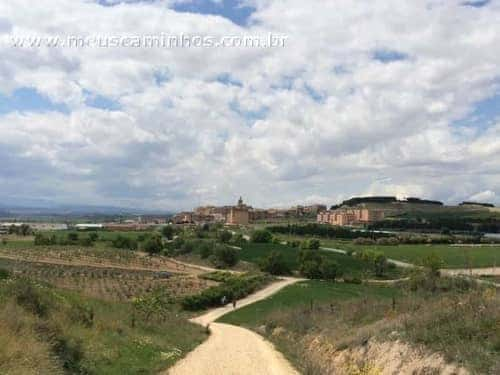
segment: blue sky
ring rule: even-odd
[[[174,6],[174,10],[181,12],[188,12],[202,14],[218,15],[226,18],[239,25],[243,26],[247,25],[250,17],[256,9],[252,6],[246,5],[240,0],[224,0],[220,1],[200,0],[194,0],[186,2],[180,2]]]

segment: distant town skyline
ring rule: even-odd
[[[356,1],[188,0],[48,0],[41,2],[22,0],[0,2],[0,202],[11,205],[87,205],[177,211],[207,204],[233,204],[240,195],[256,207],[284,207],[317,203],[332,204],[354,196],[377,195],[416,196],[452,204],[467,200],[500,204],[500,3],[496,1],[429,0],[423,1],[379,0],[360,3]],[[118,47],[86,45],[79,49],[46,44],[48,37],[98,36],[110,39],[118,35],[122,39]],[[133,46],[134,38],[152,35],[190,35],[190,47]],[[287,41],[279,47],[252,43],[253,37],[264,43],[270,34]],[[226,46],[197,46],[195,41],[208,35]],[[17,40],[42,37],[42,45],[18,45]]]

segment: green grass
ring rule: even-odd
[[[322,242],[322,246],[339,248],[340,249],[365,250],[369,249],[382,252],[389,258],[415,264],[420,264],[425,257],[434,253],[441,257],[444,263],[444,268],[490,267],[488,266],[500,265],[500,246],[461,246],[439,245],[399,245],[395,246],[363,245],[354,245],[352,242],[327,240]]]
[[[490,267],[496,265],[500,266],[500,246],[454,246],[438,244],[434,245],[416,244],[418,245],[405,244],[394,246],[364,245],[355,245],[352,241],[340,240],[330,240],[320,239],[321,246],[340,249],[357,251],[362,250],[373,250],[382,252],[389,258],[415,264],[421,264],[422,260],[427,256],[434,253],[440,256],[444,263],[444,268]],[[285,240],[304,240],[310,237],[288,236],[279,236]]]
[[[394,295],[399,293],[398,290],[390,287],[337,283],[313,280],[309,280],[292,285],[285,288],[276,294],[266,299],[240,309],[224,316],[219,321],[221,322],[238,325],[253,327],[258,326],[266,321],[269,316],[276,312],[282,312],[300,307],[308,307],[312,304],[318,304],[331,303],[353,299],[359,299],[365,297],[373,297],[390,298]]]
[[[260,259],[265,257],[272,251],[276,251],[282,254],[290,269],[295,270],[299,268],[298,259],[299,248],[278,244],[246,243],[240,253],[240,258],[241,260],[257,264]],[[345,275],[360,277],[363,276],[373,277],[370,265],[369,265],[362,261],[346,255],[320,250],[320,253],[325,257],[338,263],[341,270]],[[401,276],[401,270],[397,269],[390,269],[387,273],[388,278],[397,278]]]
[[[146,318],[136,310],[131,303],[112,303],[83,297],[77,293],[55,289],[49,286],[16,279],[0,282],[0,342],[4,344],[0,349],[0,356],[4,361],[1,368],[3,374],[15,369],[19,373],[59,373],[63,371],[68,373],[105,374],[146,374],[155,373],[170,366],[182,356],[186,354],[206,338],[202,328],[188,322],[183,314],[173,308],[159,315],[154,314]],[[89,324],[87,318],[82,318],[82,311],[92,311],[93,318]],[[45,307],[42,314],[32,307],[38,304]],[[26,285],[32,285],[30,290],[25,289]],[[28,296],[20,300],[18,296]],[[40,358],[49,360],[40,362]]]

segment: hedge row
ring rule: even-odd
[[[248,275],[236,276],[229,278],[221,284],[204,290],[198,294],[184,297],[181,301],[182,308],[186,310],[194,311],[223,305],[223,302],[228,303],[234,300],[240,299],[254,292],[263,286],[271,280],[270,276],[258,274],[256,275]]]

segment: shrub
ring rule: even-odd
[[[389,237],[385,238],[380,238],[376,240],[377,245],[390,246],[394,246],[399,244],[399,240],[397,238],[393,237]]]
[[[199,249],[200,257],[203,259],[205,259],[211,256],[213,253],[214,243],[204,242],[200,244]]]
[[[375,276],[380,277],[384,276],[388,268],[388,265],[387,258],[384,254],[380,253],[376,254],[373,260]]]
[[[47,236],[46,236],[41,233],[36,233],[35,236],[34,241],[34,245],[37,246],[46,246],[55,245],[57,242],[55,235]]]
[[[8,270],[1,268],[0,269],[0,280],[8,279],[10,276],[10,272]]]
[[[303,241],[300,245],[301,249],[318,250],[320,247],[320,241],[316,239],[310,239],[312,240],[307,240]]]
[[[180,254],[186,254],[191,253],[194,251],[196,242],[192,241],[185,241],[182,245],[177,251]]]
[[[175,231],[173,227],[169,225],[168,225],[162,228],[162,235],[169,240],[170,240],[173,238]]]
[[[15,298],[17,304],[21,306],[28,311],[40,317],[46,316],[47,310],[47,304],[40,292],[37,289],[30,280],[24,279],[19,279],[14,282],[11,287],[10,290],[11,295]]]
[[[362,284],[362,280],[358,277],[350,275],[347,275],[343,277],[344,283],[355,284]]]
[[[316,261],[310,260],[303,262],[300,267],[300,271],[302,275],[310,279],[321,279],[322,277],[321,267],[321,263]]]
[[[287,263],[284,257],[280,252],[272,251],[267,257],[263,258],[259,261],[259,267],[261,271],[269,273],[273,275],[289,275],[291,272],[290,268]]]
[[[422,260],[422,264],[427,271],[429,275],[430,276],[435,277],[439,277],[440,275],[440,269],[443,265],[443,261],[436,253],[432,253],[427,256]]]
[[[163,248],[162,239],[156,236],[151,238],[147,239],[143,245],[143,250],[149,254],[149,255],[158,254]]]
[[[204,290],[198,294],[184,297],[181,301],[181,306],[186,310],[194,311],[222,305],[223,298],[228,302],[234,300],[242,298],[252,293],[269,281],[269,278],[264,275],[243,275],[229,278],[221,284]]]
[[[251,241],[257,243],[270,243],[272,240],[272,233],[266,230],[256,230],[252,233],[251,237]]]
[[[354,239],[353,243],[356,245],[373,245],[376,243],[373,239],[369,238],[357,237],[359,238]]]
[[[231,267],[237,264],[238,260],[238,250],[231,247],[225,246],[216,246],[213,256],[213,262],[217,268]]]
[[[232,238],[232,233],[226,230],[224,230],[219,233],[219,240],[223,243],[228,243]]]
[[[329,280],[334,281],[341,274],[338,263],[332,260],[324,259],[320,265],[320,267],[321,277],[325,280]]]
[[[113,247],[121,249],[137,250],[137,241],[129,237],[128,237],[121,235],[116,236],[111,242]]]

